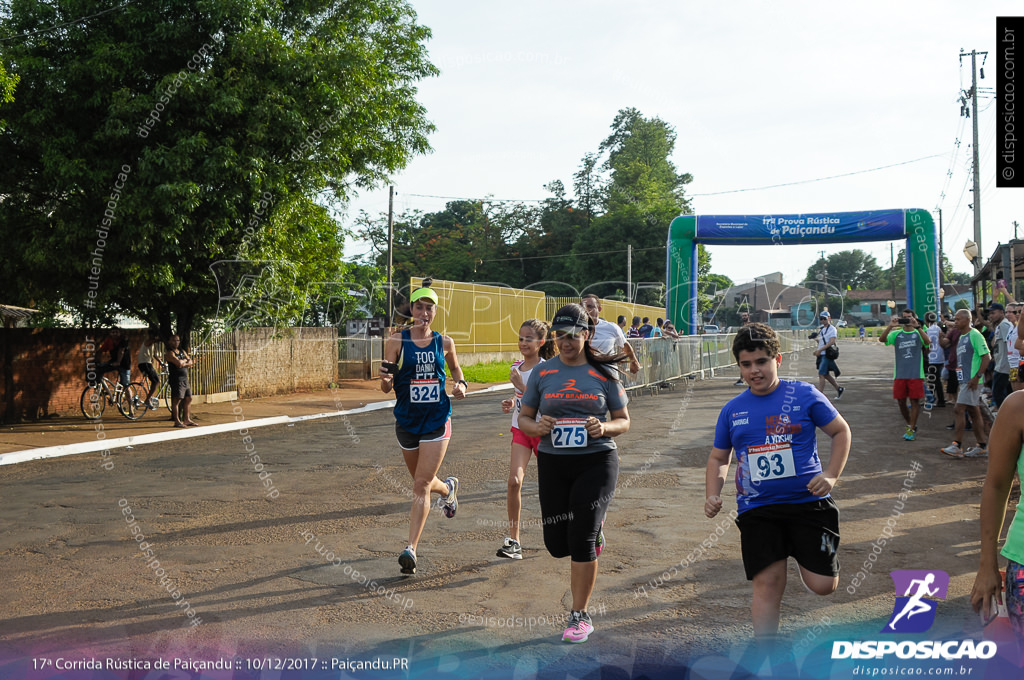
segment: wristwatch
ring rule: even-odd
[[[464,379],[460,379],[456,381],[456,382],[463,385],[463,386],[468,388],[468,383]]]

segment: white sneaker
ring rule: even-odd
[[[987,448],[984,448],[977,446],[971,448],[964,452],[964,457],[987,457]]]

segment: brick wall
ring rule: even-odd
[[[237,382],[239,397],[252,398],[296,391],[325,389],[337,379],[338,348],[336,327],[322,328],[296,328],[280,330],[269,328],[249,329],[235,332]]]
[[[86,384],[85,376],[86,356],[92,356],[98,365],[109,358],[96,356],[98,346],[107,335],[105,331],[78,329],[45,329],[17,328],[13,329],[0,329],[0,363],[4,364],[4,373],[8,370],[5,357],[10,356],[13,375],[13,420],[34,420],[55,415],[80,415],[79,399]],[[144,340],[145,331],[123,331],[129,340],[134,357]],[[0,379],[0,420],[7,407],[6,380]],[[133,366],[132,380],[138,380],[141,376]]]
[[[86,353],[95,357],[96,349],[108,333],[81,329],[0,329],[0,363],[5,373],[8,369],[4,357],[11,356],[10,369],[13,373],[13,421],[36,420],[56,414],[82,417],[78,401],[85,386]],[[255,329],[234,332],[234,341],[237,352],[235,374],[240,397],[267,396],[295,391],[325,389],[337,379],[337,328]],[[146,330],[124,331],[130,342],[133,368],[132,381],[142,381],[136,365],[137,353],[145,337]],[[7,404],[6,381],[0,376],[0,421],[4,420]],[[108,357],[96,357],[98,364]],[[107,376],[116,379],[112,372]]]

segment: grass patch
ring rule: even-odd
[[[479,383],[489,383],[508,382],[509,378],[510,362],[499,361],[468,366],[462,366],[463,371],[465,378],[468,382]],[[450,377],[450,372],[447,364],[445,370],[447,375]]]

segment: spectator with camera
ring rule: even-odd
[[[814,353],[817,364],[819,380],[819,391],[824,392],[824,387],[826,382],[832,385],[837,391],[836,401],[840,399],[846,389],[838,384],[835,378],[839,376],[841,372],[836,363],[839,353],[837,342],[838,333],[836,328],[831,324],[829,311],[825,310],[819,314],[819,319],[822,325],[816,334],[818,346]]]
[[[897,402],[906,425],[904,440],[912,441],[916,438],[917,422],[921,407],[921,399],[925,397],[924,386],[925,373],[923,348],[929,347],[930,341],[914,311],[910,309],[904,309],[900,316],[892,316],[888,325],[878,339],[888,346],[895,346],[895,355],[893,395]]]

